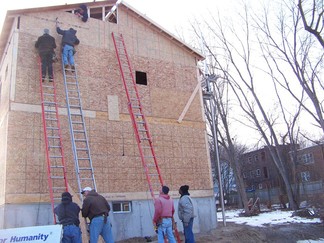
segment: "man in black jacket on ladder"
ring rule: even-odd
[[[49,29],[44,29],[44,34],[38,38],[38,39],[35,44],[35,46],[38,50],[39,55],[41,59],[42,80],[44,83],[46,76],[47,72],[50,83],[51,82],[53,81],[53,58],[55,54],[54,50],[56,47],[55,38],[50,35],[49,34]]]

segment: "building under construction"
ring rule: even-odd
[[[109,1],[82,3],[88,6],[89,21],[83,23],[73,12],[81,4],[75,4],[8,11],[1,34],[0,45],[1,56],[0,79],[0,227],[4,229],[20,227],[54,224],[53,209],[63,191],[69,191],[75,196],[72,200],[82,202],[80,191],[85,185],[94,188],[108,200],[112,208],[111,218],[115,240],[154,235],[152,220],[154,212],[153,199],[163,184],[170,187],[170,195],[174,199],[176,210],[179,197],[178,190],[181,185],[189,184],[197,216],[194,221],[194,232],[205,232],[216,227],[216,212],[201,92],[196,64],[204,58],[201,54],[181,41],[128,4]],[[76,72],[64,68],[61,61],[61,47],[56,48],[59,61],[54,64],[54,82],[42,82],[38,54],[34,44],[46,27],[59,45],[62,37],[56,33],[56,21],[62,29],[74,28],[80,41],[75,54]],[[182,225],[175,213],[178,230],[182,232]]]

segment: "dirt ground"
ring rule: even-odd
[[[310,224],[298,223],[283,225],[270,225],[267,227],[254,227],[246,225],[231,223],[227,222],[225,227],[222,222],[219,222],[217,228],[208,233],[195,234],[196,243],[218,242],[217,243],[263,243],[294,243],[300,240],[306,240],[324,238],[324,224]],[[123,243],[148,242],[145,238],[134,238],[126,240],[122,241],[119,241],[119,243]],[[156,237],[152,239],[152,242],[157,242]],[[184,243],[183,237],[181,237],[183,241]]]

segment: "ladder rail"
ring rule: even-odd
[[[42,120],[44,133],[45,149],[45,153],[47,164],[47,171],[49,190],[52,211],[53,213],[53,220],[56,225],[56,217],[54,212],[55,204],[54,189],[58,189],[54,184],[53,179],[59,179],[63,177],[64,183],[64,187],[59,189],[63,192],[68,190],[68,183],[66,174],[67,174],[65,162],[64,149],[63,150],[62,136],[60,126],[58,111],[57,100],[56,87],[53,76],[52,88],[47,89],[52,90],[51,94],[44,93],[44,89],[43,84],[41,69],[41,63],[40,58],[38,62],[39,66],[40,88],[41,98]],[[55,119],[57,127],[52,127],[53,124],[49,127],[47,123],[48,117],[47,119],[46,115],[48,111],[45,108],[45,104],[50,102],[46,102],[45,99],[48,95],[54,99],[53,103],[55,110],[50,112],[55,114],[56,119]],[[52,156],[50,151],[52,146],[48,145],[50,144],[49,138],[54,139],[54,138],[59,140],[59,146],[56,147],[59,148],[60,155],[56,155]],[[55,168],[62,169],[63,173],[63,176],[53,176],[52,174]],[[61,165],[52,166],[52,162],[51,158],[55,160],[56,158],[61,159]],[[58,132],[57,136],[49,136],[48,129],[54,129]],[[53,153],[55,154],[55,150]]]

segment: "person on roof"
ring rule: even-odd
[[[35,46],[38,50],[39,55],[41,59],[41,66],[42,80],[44,83],[46,76],[47,73],[48,75],[50,83],[52,80],[53,82],[53,58],[55,53],[54,50],[56,47],[56,43],[54,37],[52,37],[49,33],[49,29],[44,29],[44,32],[42,36],[38,37],[37,42],[36,40]]]
[[[154,200],[155,214],[154,212],[153,222],[157,227],[158,239],[158,243],[164,243],[164,238],[167,238],[169,243],[174,243],[176,242],[172,231],[173,222],[172,217],[173,219],[174,209],[174,205],[173,201],[168,194],[169,193],[169,189],[167,186],[163,186],[161,191],[159,197]]]
[[[62,35],[62,54],[64,67],[65,69],[69,69],[69,65],[71,65],[71,70],[73,71],[75,70],[75,66],[74,55],[75,51],[74,46],[79,44],[80,42],[76,35],[77,31],[75,29],[71,28],[67,30],[63,30],[58,26],[58,22],[56,22],[56,29],[58,34]]]
[[[62,243],[80,243],[82,242],[81,231],[79,225],[80,223],[79,218],[80,208],[76,203],[72,202],[72,195],[68,192],[63,192],[62,194],[61,203],[55,207],[54,212],[57,216],[59,221],[59,223],[63,225],[63,234]]]
[[[77,8],[74,12],[76,16],[77,15],[83,22],[87,22],[88,18],[88,10],[86,5],[85,4],[81,4],[78,9]]]
[[[90,234],[90,243],[97,243],[100,234],[106,243],[114,243],[114,241],[112,233],[112,229],[109,214],[110,208],[109,204],[105,198],[90,187],[85,187],[81,193],[86,197],[83,201],[82,210],[82,217],[90,219],[90,224],[89,228]]]

